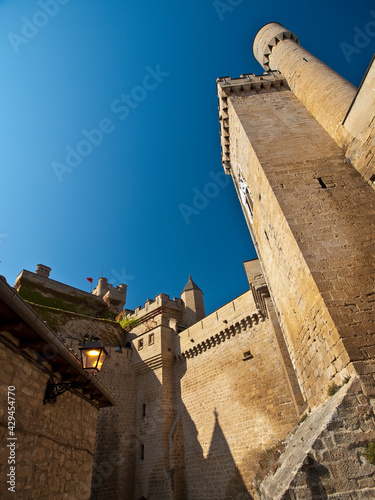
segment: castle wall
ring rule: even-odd
[[[287,440],[285,450],[278,460],[278,467],[274,474],[269,474],[259,486],[263,500],[320,499],[329,498],[343,500],[359,499],[364,500],[375,498],[375,467],[371,458],[371,453],[366,457],[365,448],[375,437],[374,413],[370,400],[364,396],[359,379],[351,379],[336,393],[330,399],[306,416],[307,417]]]
[[[146,329],[146,331],[137,335],[133,342],[134,350],[133,367],[135,375],[136,396],[136,422],[135,467],[136,480],[134,498],[161,498],[165,499],[172,498],[172,490],[171,479],[168,473],[169,463],[169,435],[174,418],[173,381],[173,336],[175,332],[168,327],[161,325],[159,317],[158,326],[147,329],[145,325],[139,325],[137,329]]]
[[[287,381],[290,387],[290,390],[293,396],[297,413],[301,415],[306,408],[306,404],[303,398],[287,346],[281,329],[278,320],[274,305],[270,297],[268,288],[261,270],[259,259],[252,259],[254,260],[244,262],[244,266],[255,303],[259,310],[263,312],[264,316],[268,318],[273,328],[284,369]]]
[[[101,381],[115,396],[117,403],[116,407],[106,408],[101,408],[99,412],[93,469],[90,500],[99,500],[105,498],[110,498],[114,500],[133,499],[135,483],[134,471],[136,455],[138,451],[138,443],[136,439],[136,389],[135,376],[132,365],[132,348],[124,348],[120,351],[108,348],[109,354],[98,377]]]
[[[296,36],[278,23],[269,23],[260,30],[254,40],[254,54],[259,63],[267,70],[271,69],[280,71],[287,81],[294,94],[306,107],[337,143],[340,147],[344,148],[346,157],[361,174],[375,189],[375,165],[373,160],[374,154],[374,121],[375,112],[373,92],[375,65],[373,60],[358,91],[354,86],[301,46]]]
[[[82,341],[85,336],[92,337],[98,337],[107,347],[112,346],[116,347],[124,344],[125,340],[125,333],[120,324],[114,321],[82,315],[73,312],[56,309],[50,307],[33,304],[32,307],[36,312],[53,330],[58,338],[62,340],[70,347],[75,348],[76,354],[79,355],[78,342]]]
[[[88,500],[90,496],[90,485],[94,453],[95,433],[98,409],[88,402],[70,391],[59,396],[55,403],[43,404],[44,394],[50,375],[40,369],[41,364],[34,364],[4,345],[0,343],[0,441],[2,445],[0,452],[1,475],[0,488],[0,498],[5,499],[21,498],[25,500],[38,498],[48,500],[52,498],[59,498],[68,500]],[[7,395],[9,386],[14,386],[15,400],[15,454],[16,494],[6,489],[11,485],[7,483],[11,465],[8,461],[11,449],[5,446],[10,443],[8,429],[8,404]]]
[[[79,348],[82,344],[84,337],[93,336],[99,338],[106,348],[108,355],[100,373],[96,376],[110,391],[116,397],[117,406],[99,409],[96,437],[91,487],[91,500],[100,499],[104,496],[114,499],[133,498],[134,488],[134,468],[136,448],[136,390],[135,377],[132,365],[132,349],[124,347],[129,340],[129,336],[117,322],[81,315],[71,312],[33,304],[33,308],[55,333],[56,337],[79,356]]]
[[[375,204],[374,193],[353,167],[346,162],[342,151],[295,96],[290,91],[268,92],[241,91],[239,78],[220,90],[230,132],[229,141],[231,171],[236,187],[240,191],[240,176],[245,181],[252,201],[251,218],[247,206],[243,207],[288,347],[305,398],[312,407],[325,399],[328,384],[333,379],[338,383],[355,369],[368,377],[368,387],[372,386],[374,369],[372,348],[375,343],[373,332],[375,318],[372,299],[374,272],[374,249],[372,243]]]
[[[139,306],[133,311],[126,310],[126,317],[133,317],[136,319],[141,319],[145,316],[152,313],[157,313],[160,309],[160,307],[167,308],[170,312],[174,311],[177,315],[181,315],[182,305],[182,300],[178,298],[170,299],[168,295],[163,293],[156,296],[154,300],[148,299],[143,306]]]
[[[100,296],[107,305],[108,307],[113,313],[120,314],[122,311],[126,302],[127,286],[126,284],[121,284],[117,287],[113,286],[105,277],[100,277],[97,285],[92,292],[93,295]]]
[[[89,293],[54,280],[49,279],[49,267],[38,265],[36,273],[24,270],[16,277],[15,287],[21,296],[26,300],[30,302],[90,316],[115,318],[122,310],[126,301],[126,296],[127,286],[121,283],[117,288],[107,283],[107,278],[100,278],[99,283],[92,293]]]
[[[182,422],[185,469],[186,499],[219,498],[250,498],[249,493],[252,481],[256,472],[261,451],[285,437],[298,420],[296,408],[286,378],[273,330],[268,320],[264,319],[255,306],[251,290],[232,301],[183,332],[179,333],[180,345],[176,344],[176,411]]]
[[[95,316],[99,317],[105,314],[107,307],[102,298],[59,282],[52,280],[47,277],[24,270],[16,277],[15,287],[22,298],[30,302],[90,316]]]

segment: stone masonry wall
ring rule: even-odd
[[[374,132],[375,100],[373,94],[375,71],[375,64],[373,60],[357,94],[355,87],[299,45],[297,37],[278,23],[269,23],[261,28],[254,41],[254,53],[260,64],[266,69],[278,70],[285,76],[288,83],[295,96],[300,100],[339,145],[343,147],[349,160],[371,186],[375,189]]]
[[[330,135],[340,146],[344,146],[348,133],[341,124],[356,94],[356,88],[349,82],[336,73],[293,40],[287,39],[276,45],[269,56],[270,69],[278,70],[285,76],[294,94],[314,116]]]
[[[285,438],[298,420],[297,413],[285,375],[272,327],[257,311],[250,290],[178,335],[181,344],[175,347],[178,360],[175,365],[176,375],[176,419],[181,418],[182,422],[185,476],[185,496],[188,500],[207,498],[224,499],[228,498],[249,499],[252,480],[257,470],[259,457],[262,450]]]
[[[131,317],[137,319],[142,320],[145,316],[155,314],[160,314],[160,307],[167,308],[171,311],[171,314],[173,310],[176,315],[181,315],[183,304],[180,298],[169,299],[169,295],[161,293],[154,298],[156,299],[149,299],[141,306],[136,307],[134,311],[126,310],[124,311],[123,316],[129,318]]]
[[[94,453],[95,433],[98,410],[88,402],[69,391],[58,397],[56,403],[43,405],[44,394],[49,376],[27,360],[0,343],[0,471],[0,496],[3,500],[18,498],[25,500],[34,499],[48,500],[55,498],[70,500],[88,500],[90,496],[90,484]],[[9,450],[6,446],[9,436],[7,426],[7,392],[9,386],[15,386],[15,416],[16,426],[15,430],[16,444],[15,448],[16,474],[16,495],[8,490],[7,482]]]
[[[124,344],[125,335],[125,331],[121,328],[120,324],[115,321],[91,317],[71,312],[40,305],[32,304],[33,309],[43,320],[47,322],[58,338],[66,343],[70,347],[76,347],[72,341],[82,341],[85,336],[94,337],[98,337],[105,345],[117,347]],[[79,354],[79,350],[75,348],[76,354]]]
[[[124,347],[130,339],[128,335],[117,322],[82,315],[69,311],[64,311],[45,306],[32,304],[34,309],[49,325],[59,339],[79,356],[79,349],[85,336],[96,336],[105,345],[108,355],[101,371],[97,376],[116,398],[117,405],[113,407],[103,408],[99,410],[91,489],[91,500],[101,499],[103,496],[114,499],[132,498],[134,490],[135,437],[136,431],[135,410],[136,406],[135,377],[132,368],[132,349]]]
[[[15,287],[23,299],[32,303],[44,305],[89,316],[102,317],[109,313],[107,306],[103,301],[102,298],[51,279],[31,272],[24,269],[16,278]],[[115,317],[114,312],[110,316]]]
[[[372,241],[374,225],[375,205],[374,193],[355,169],[346,162],[342,151],[293,94],[287,90],[272,93],[244,92],[232,90],[227,99],[232,176],[238,189],[240,167],[252,198],[253,221],[247,220],[261,260],[266,279],[304,396],[311,407],[326,399],[326,389],[332,378],[339,384],[346,375],[354,374],[353,367],[368,379],[369,391],[373,384],[374,363],[372,349],[375,344],[374,275],[374,249]]]
[[[136,477],[134,498],[162,498],[166,500],[172,498],[172,489],[171,478],[169,474],[169,434],[174,418],[173,395],[173,339],[174,331],[167,326],[160,324],[163,320],[160,316],[153,320],[158,326],[152,327],[154,323],[149,323],[150,329],[144,324],[137,326],[136,330],[141,332],[146,329],[144,333],[139,333],[133,341],[133,367],[136,379],[136,420],[135,471]]]
[[[367,500],[375,498],[375,466],[366,459],[365,454],[366,446],[375,439],[374,413],[371,400],[364,395],[359,379],[351,379],[334,395],[308,415],[307,419],[296,428],[286,443],[285,451],[279,458],[278,463],[279,467],[274,474],[269,474],[259,486],[262,500],[328,499],[337,500]]]
[[[259,259],[254,259],[251,261],[244,262],[244,266],[255,303],[260,310],[264,311],[264,315],[268,318],[273,329],[282,361],[288,384],[293,395],[297,411],[301,416],[306,408],[306,404],[303,398],[296,375],[284,337],[278,321],[276,312],[272,301],[270,297],[268,288],[261,270]]]
[[[107,347],[109,354],[98,377],[103,384],[115,395],[117,406],[99,409],[94,461],[91,488],[91,500],[100,500],[104,498],[110,498],[114,500],[127,499],[132,500],[134,492],[134,478],[135,460],[138,447],[136,440],[136,390],[135,377],[132,365],[132,348],[124,348],[120,351]]]

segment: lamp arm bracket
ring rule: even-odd
[[[82,388],[88,385],[90,382],[89,380],[84,383],[81,383],[76,381],[66,382],[62,382],[54,383],[52,378],[47,383],[47,385],[43,401],[43,405],[49,402],[55,402],[58,396],[62,394],[71,389],[78,388]]]

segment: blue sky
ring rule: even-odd
[[[0,272],[11,285],[22,268],[34,271],[38,262],[52,267],[51,278],[88,291],[87,276],[97,281],[102,272],[115,285],[125,281],[128,285],[128,308],[133,308],[161,292],[179,297],[190,273],[204,293],[208,313],[248,289],[242,262],[256,256],[232,183],[226,182],[222,174],[215,79],[221,76],[237,77],[242,73],[262,73],[262,69],[253,57],[251,47],[256,32],[267,22],[277,21],[296,33],[304,47],[358,86],[374,53],[375,43],[375,7],[372,1],[269,1],[264,3],[245,0],[204,1],[105,0],[0,0],[0,57],[2,69],[0,84],[0,148],[1,170],[0,225]]]

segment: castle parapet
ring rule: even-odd
[[[169,295],[161,293],[157,295],[154,299],[148,299],[144,304],[137,307],[132,311],[127,311],[126,316],[132,316],[138,319],[146,315],[155,311],[161,307],[168,308],[177,312],[181,312],[183,305],[183,301],[179,298],[174,297],[173,299],[170,299]]]
[[[175,355],[179,358],[184,352],[186,357],[193,356],[195,353],[204,351],[214,345],[219,344],[241,332],[264,320],[264,316],[256,307],[251,291],[250,290],[205,317],[179,334],[180,341],[179,346],[179,352],[175,351]]]

